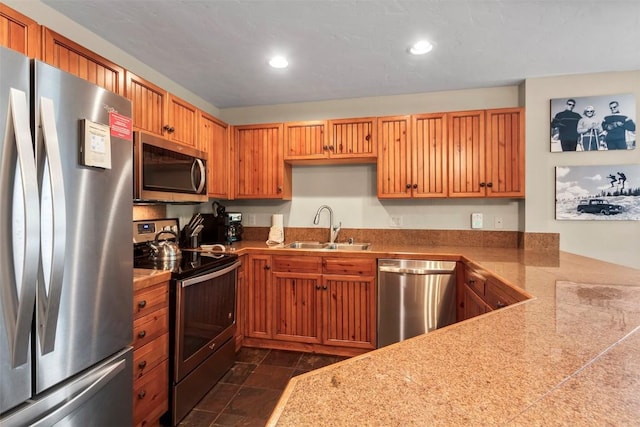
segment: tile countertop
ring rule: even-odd
[[[534,252],[515,249],[447,247],[409,247],[374,244],[367,255],[379,257],[392,256],[470,260],[533,295],[532,299],[295,377],[289,383],[268,424],[282,426],[321,425],[564,425],[637,425],[640,419],[640,270],[625,267],[563,252]],[[240,254],[246,249],[315,254],[319,252],[268,248],[261,242],[237,242],[230,249]]]

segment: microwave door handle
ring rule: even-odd
[[[191,169],[191,183],[192,187],[196,192],[197,194],[201,194],[206,184],[206,170],[204,164],[201,159],[196,158],[193,163]],[[195,177],[196,167],[197,167],[200,173],[200,179],[197,185],[195,181]]]
[[[28,355],[33,305],[35,300],[38,265],[34,260],[38,260],[40,224],[39,204],[35,160],[29,121],[27,93],[11,87],[9,94],[8,119],[4,137],[3,152],[0,162],[3,171],[15,171],[15,184],[10,187],[11,177],[3,175],[7,180],[0,183],[0,200],[7,208],[0,223],[10,228],[2,230],[2,234],[9,237],[0,240],[0,304],[5,322],[6,332],[10,347],[12,368],[16,368],[28,362]],[[21,269],[19,279],[15,267]],[[12,214],[10,206],[14,206]]]
[[[64,263],[66,251],[66,219],[65,196],[60,147],[56,125],[53,100],[43,97],[40,100],[40,123],[42,127],[43,156],[39,161],[40,182],[42,182],[42,198],[41,202],[42,218],[41,244],[42,264],[39,272],[37,308],[41,320],[38,326],[38,333],[43,354],[53,351],[55,340],[64,269]],[[49,271],[45,271],[45,262],[49,263]],[[43,176],[48,166],[48,177]],[[49,285],[48,291],[46,287],[47,281]]]

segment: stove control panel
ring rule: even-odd
[[[133,243],[143,243],[154,240],[158,232],[163,231],[172,231],[177,234],[179,233],[178,220],[176,219],[157,219],[155,220],[145,220],[133,221]],[[160,240],[172,238],[169,234],[159,236]]]

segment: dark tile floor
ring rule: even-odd
[[[291,377],[346,359],[344,357],[303,353],[290,351],[249,348],[242,348],[238,353],[233,367],[196,406],[179,425],[180,427],[245,426],[264,426],[288,382]]]

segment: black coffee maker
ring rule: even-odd
[[[201,237],[201,244],[221,244],[230,243],[242,240],[243,229],[242,222],[242,213],[238,212],[226,212],[226,208],[217,202],[213,202],[213,214],[202,214],[204,219]]]

